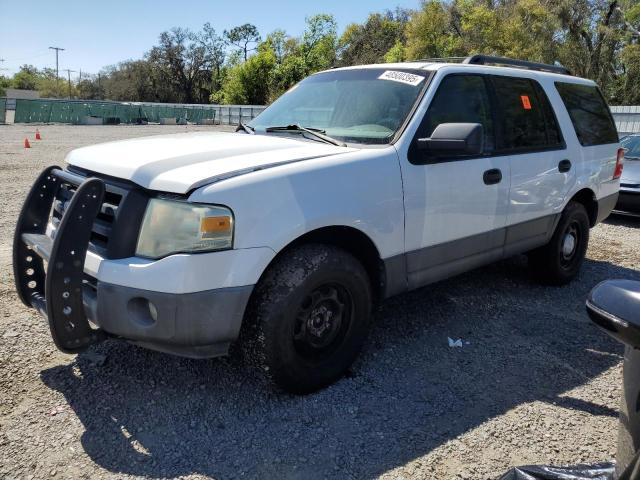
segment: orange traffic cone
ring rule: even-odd
[[[40,130],[36,129],[35,138],[37,140],[41,140],[41,136],[39,131]]]
[[[24,148],[31,148],[30,144],[27,137],[26,139],[25,137],[24,144]]]

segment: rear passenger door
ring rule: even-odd
[[[511,184],[506,224],[505,255],[521,252],[546,243],[552,234],[558,214],[562,209],[576,179],[576,167],[580,164],[579,151],[568,151],[554,112],[545,91],[535,79],[492,75],[491,80],[496,108],[496,153],[507,157],[511,168]]]

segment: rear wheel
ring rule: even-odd
[[[318,244],[309,244],[294,248],[275,261],[258,284],[250,303],[245,334],[241,340],[245,357],[249,363],[259,366],[274,383],[284,390],[295,393],[308,393],[319,389],[339,379],[355,359],[366,337],[371,313],[372,298],[370,281],[363,266],[349,253],[336,247]]]
[[[571,281],[578,273],[584,259],[588,245],[590,224],[588,215],[584,206],[576,202],[570,202],[563,212],[552,238],[548,244],[529,253],[529,265],[536,278],[544,284],[562,285]]]

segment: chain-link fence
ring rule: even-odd
[[[238,106],[163,104],[128,102],[84,101],[44,99],[31,100],[20,99],[16,101],[14,123],[54,123],[87,124],[103,123],[107,124],[128,123],[142,123],[147,122],[160,123],[162,119],[174,119],[179,123],[185,122],[194,123],[214,123],[226,125],[238,124],[239,121],[247,122],[264,110],[265,106]]]

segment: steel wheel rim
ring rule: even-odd
[[[567,227],[562,236],[562,240],[560,244],[560,258],[562,267],[567,268],[571,267],[577,256],[577,252],[579,251],[582,237],[580,224],[576,221],[572,221]]]
[[[342,343],[351,323],[353,302],[350,292],[343,286],[336,284],[325,284],[316,288],[304,298],[296,314],[293,332],[293,341],[295,349],[301,356],[310,360],[323,360],[332,354]]]

